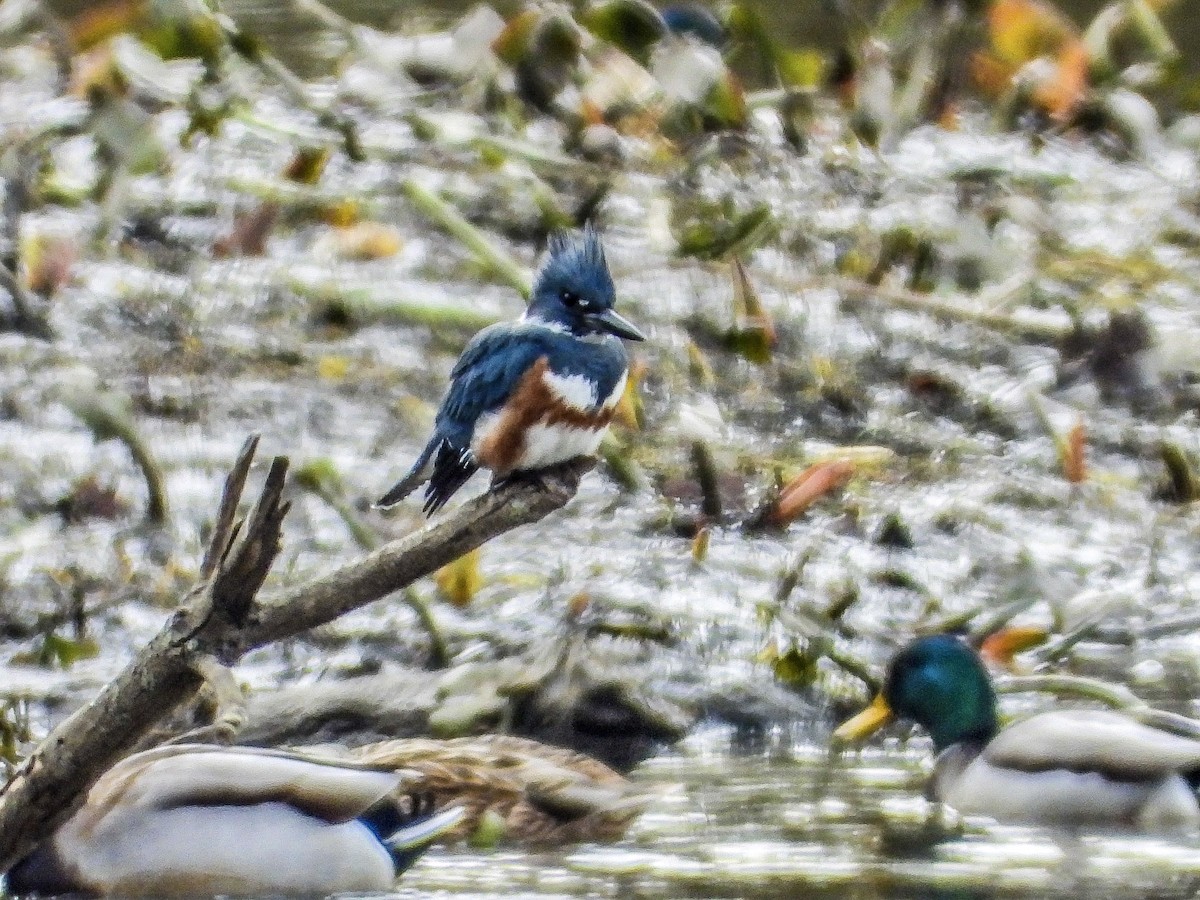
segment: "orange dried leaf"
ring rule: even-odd
[[[1032,626],[1008,626],[991,634],[980,644],[979,653],[987,662],[1000,668],[1011,670],[1014,664],[1014,658],[1017,653],[1045,643],[1048,635],[1044,628]]]
[[[979,51],[971,56],[970,69],[973,83],[986,95],[995,98],[999,97],[1009,90],[1016,67],[1001,60],[991,52]]]
[[[579,592],[572,596],[567,603],[567,617],[573,620],[577,620],[585,613],[589,606],[591,601],[590,595],[585,592]]]
[[[338,258],[362,261],[386,258],[396,255],[402,247],[403,241],[398,231],[390,225],[374,222],[361,222],[336,229],[329,236],[329,247]]]
[[[149,5],[147,0],[99,0],[84,5],[79,13],[71,17],[67,24],[67,31],[73,46],[77,51],[89,49],[113,36],[130,30],[141,21]]]
[[[1065,477],[1069,482],[1077,484],[1085,481],[1087,477],[1086,454],[1086,428],[1081,418],[1071,429],[1067,436],[1063,450],[1063,468]]]
[[[1079,42],[1079,32],[1075,25],[1053,6],[1040,0],[993,0],[988,15],[989,32],[993,49],[1001,60],[1016,67],[1042,56],[1057,56],[1067,42]]]
[[[1057,58],[1054,76],[1045,83],[1038,85],[1033,94],[1035,103],[1057,121],[1065,121],[1082,100],[1088,84],[1089,66],[1089,55],[1083,43],[1077,39],[1062,47]]]
[[[1033,87],[1032,102],[1058,121],[1065,120],[1081,101],[1088,84],[1090,57],[1078,28],[1063,14],[1043,0],[994,0],[987,15],[992,50],[974,55],[971,66],[974,80],[984,92],[992,96],[1000,96],[1010,89],[1013,80],[1024,67],[1033,60],[1044,59],[1052,62],[1048,73]]]
[[[817,500],[846,483],[855,472],[854,463],[848,460],[829,460],[811,466],[785,486],[767,514],[767,519],[771,524],[782,527],[793,521]]]
[[[605,123],[604,110],[595,102],[585,97],[580,101],[580,117],[585,125],[597,125]]]
[[[952,103],[947,103],[941,109],[937,117],[937,123],[940,128],[947,131],[957,131],[961,125],[960,109]]]

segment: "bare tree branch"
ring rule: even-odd
[[[212,605],[214,613],[221,615],[235,626],[241,626],[245,621],[253,601],[280,549],[282,522],[291,504],[281,501],[288,463],[286,458],[276,457],[273,461],[259,499],[245,526],[219,566],[212,582]]]
[[[230,549],[236,533],[235,526],[237,508],[260,437],[253,433],[244,443],[235,462],[225,482],[213,532],[199,571],[200,580],[209,580]]]
[[[539,520],[565,505],[574,495],[583,474],[592,467],[592,461],[576,460],[544,473],[536,481],[514,480],[464,505],[431,526],[387,544],[372,553],[314,581],[297,587],[271,601],[260,603],[243,630],[241,653],[327,623],[346,613],[400,589],[513,528]]]
[[[59,825],[73,811],[96,778],[128,752],[155,723],[194,695],[213,659],[230,666],[248,650],[299,633],[396,591],[500,534],[543,517],[571,500],[591,462],[574,461],[531,480],[512,481],[466,504],[432,526],[388,544],[373,553],[315,581],[290,589],[272,601],[254,601],[279,548],[281,524],[288,505],[280,499],[288,461],[275,458],[253,513],[235,537],[231,509],[236,508],[254,449],[253,438],[244,448],[225,486],[218,522],[204,562],[211,575],[121,675],[108,684],[94,701],[74,714],[47,737],[0,792],[0,871],[6,870]],[[221,543],[234,543],[222,554]]]

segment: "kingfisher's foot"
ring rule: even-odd
[[[504,476],[494,476],[488,490],[494,491],[511,483],[523,483],[531,485],[540,490],[547,490],[551,488],[546,479],[570,472],[578,476],[591,469],[596,464],[596,456],[583,455],[540,469],[515,471]]]
[[[539,490],[544,490],[548,487],[543,476],[551,470],[545,469],[517,471],[504,476],[494,476],[488,490],[493,492],[511,484],[528,484]]]

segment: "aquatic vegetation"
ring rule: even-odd
[[[505,730],[585,748],[624,768],[652,757],[632,777],[681,781],[610,855],[547,855],[545,881],[526,858],[458,849],[413,874],[423,887],[538,892],[765,895],[846,890],[867,896],[908,896],[988,881],[1016,894],[1045,888],[1059,859],[1044,841],[991,830],[912,800],[924,747],[891,742],[830,768],[824,728],[881,682],[880,663],[914,634],[957,630],[1012,670],[996,678],[1002,715],[1062,696],[1146,717],[1195,713],[1194,581],[1197,270],[1195,63],[1178,6],[1120,2],[1078,22],[1047,2],[838,4],[825,31],[798,38],[767,9],[738,2],[714,9],[626,0],[372,18],[360,8],[311,1],[281,28],[239,7],[183,3],[48,4],[60,31],[14,0],[0,5],[0,323],[5,364],[0,383],[0,633],[4,658],[3,754],[18,761],[183,603],[214,528],[209,501],[247,429],[302,461],[280,493],[293,507],[263,595],[277,599],[418,527],[412,509],[386,518],[369,507],[397,459],[416,459],[455,360],[475,331],[519,316],[550,233],[591,222],[603,236],[621,308],[654,338],[635,348],[598,465],[569,507],[376,603],[238,662],[244,710],[204,700],[167,722],[154,740],[199,727],[212,737],[282,742]],[[1157,849],[1121,844],[1106,869],[1131,884]],[[1000,637],[1025,627],[1047,639],[1020,654]],[[1177,877],[1194,865],[1178,854],[1160,866]],[[477,843],[494,844],[496,816]]]

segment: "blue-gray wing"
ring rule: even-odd
[[[468,447],[475,422],[480,416],[501,407],[516,388],[521,378],[549,348],[548,343],[536,332],[529,329],[503,324],[490,327],[479,333],[466,348],[453,369],[451,384],[437,415],[437,427],[443,439],[460,449]]]
[[[473,430],[479,417],[502,406],[516,388],[525,372],[552,346],[553,331],[512,324],[497,324],[482,331],[472,339],[452,369],[450,386],[437,414],[435,432],[410,471],[377,502],[385,508],[401,501],[422,484],[427,484],[424,508],[429,515],[439,509],[479,468],[470,451]]]

